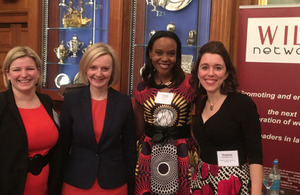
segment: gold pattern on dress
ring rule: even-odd
[[[172,126],[174,125],[179,126],[183,126],[183,124],[189,123],[191,122],[185,120],[187,115],[188,115],[189,109],[188,103],[185,100],[185,99],[178,94],[175,93],[172,101],[171,105],[159,104],[154,103],[155,96],[148,99],[144,104],[144,117],[147,122],[151,124],[154,124],[160,126]],[[153,107],[156,107],[152,113]],[[192,118],[188,116],[188,120]]]

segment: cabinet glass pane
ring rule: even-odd
[[[79,69],[78,65],[83,54],[88,45],[99,42],[108,42],[108,26],[109,4],[109,0],[43,0],[43,45],[42,52],[43,64],[43,88],[52,89],[58,88],[55,84],[55,79],[58,74],[63,73],[67,75],[70,79],[72,83]],[[65,56],[62,55],[60,51],[65,51]],[[60,48],[63,46],[65,50]]]

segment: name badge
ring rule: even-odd
[[[238,153],[238,151],[237,150],[234,150],[230,151],[217,151],[218,162],[218,166],[239,166]]]
[[[163,92],[158,92],[156,97],[155,99],[155,103],[161,104],[165,104],[170,105],[172,101],[174,95],[173,93]]]

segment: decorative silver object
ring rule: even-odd
[[[61,73],[57,75],[55,79],[55,84],[57,88],[59,88],[63,85],[70,84],[71,82],[71,81],[68,75],[64,73]]]
[[[89,45],[85,48],[82,49],[82,53],[84,54],[88,48],[90,48],[93,44],[91,40],[89,41]]]
[[[81,50],[83,47],[84,43],[79,41],[75,33],[73,37],[72,39],[73,40],[71,40],[67,42],[67,46],[68,46],[70,51],[72,52],[72,56],[70,57],[77,57],[77,51]]]
[[[153,6],[153,10],[151,11],[155,11],[158,12],[157,7],[160,6],[165,9],[169,11],[177,11],[182,9],[186,7],[192,0],[151,0],[149,3],[149,0],[146,0],[147,5],[149,5],[149,4]]]
[[[73,82],[73,84],[81,84],[82,82],[81,78],[80,77],[80,73],[78,72],[75,76]]]
[[[166,6],[162,7],[169,11],[177,11],[182,9],[186,7],[192,0],[160,0],[162,1],[166,1],[165,5]]]
[[[147,4],[151,4],[153,6],[153,10],[150,11],[158,11],[157,8],[159,5],[159,0],[151,0],[150,3],[146,0],[147,2]]]
[[[65,59],[67,58],[70,52],[69,49],[64,46],[64,41],[62,40],[60,45],[58,46],[60,47],[54,48],[54,51],[56,55],[59,60],[59,62],[57,63],[63,64]]]
[[[151,30],[153,31],[150,31],[149,35],[150,39],[156,32],[156,30]]]
[[[152,5],[153,7],[154,8],[150,11],[152,11],[156,12],[156,16],[164,16],[165,14],[165,12],[160,11],[156,8],[159,6],[165,7],[163,6],[165,6],[164,3],[166,0],[150,0],[150,3],[149,0],[146,0],[147,5]]]
[[[90,1],[86,2],[86,4],[91,5],[95,4],[94,3],[93,0],[88,0]]]
[[[192,65],[193,55],[184,55],[183,53],[181,63],[181,67],[185,73],[186,73],[190,74],[192,69]]]
[[[170,0],[159,0],[159,6],[160,6],[164,8],[166,7],[169,1]]]
[[[193,46],[195,43],[195,38],[194,38],[196,34],[196,31],[195,30],[191,30],[190,32],[189,30],[189,35],[186,41],[189,46]]]
[[[168,31],[174,32],[175,30],[175,24],[171,22],[171,23],[168,24],[166,28],[167,32]]]
[[[68,7],[68,6],[65,2],[65,0],[61,0],[61,2],[59,4],[60,7]]]

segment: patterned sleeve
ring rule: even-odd
[[[135,100],[140,104],[142,104],[142,101],[143,97],[142,99],[143,90],[146,88],[145,83],[146,82],[143,81],[139,82],[136,89],[135,90]]]
[[[174,89],[174,92],[181,95],[182,96],[189,102],[194,102],[195,98],[195,94],[193,89],[189,83],[189,78],[190,80],[191,75],[187,75],[185,79],[181,85]]]

